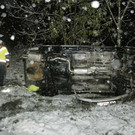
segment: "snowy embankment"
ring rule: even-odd
[[[135,100],[128,102],[115,104],[107,106],[87,105],[82,104],[77,102],[74,95],[59,95],[52,97],[44,97],[37,94],[33,92],[28,92],[23,85],[23,66],[21,62],[13,64],[8,70],[7,80],[7,84],[0,92],[0,135],[135,135]]]

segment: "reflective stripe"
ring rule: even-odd
[[[5,52],[5,55],[9,55],[8,51],[6,54]]]
[[[6,49],[6,47],[2,47],[0,50],[0,52]]]
[[[4,60],[0,60],[0,62],[6,63],[6,61]]]
[[[0,51],[2,51],[6,48],[5,47],[1,47],[3,48],[0,48]]]
[[[6,61],[9,61],[9,59],[6,59]]]

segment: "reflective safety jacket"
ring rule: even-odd
[[[6,63],[9,62],[9,57],[8,59],[9,53],[6,47],[2,46],[0,49],[0,62]]]

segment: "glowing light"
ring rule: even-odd
[[[92,3],[91,1],[91,6],[94,8],[98,8],[100,5],[99,1],[93,1]]]

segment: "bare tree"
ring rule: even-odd
[[[125,1],[119,0],[113,1],[109,0],[105,0],[109,11],[113,21],[116,27],[117,33],[117,46],[120,47],[121,47],[121,41],[122,35],[121,37],[122,30],[122,26],[123,24],[131,21],[131,19],[128,19],[128,21],[123,19],[130,14],[127,13],[128,10],[132,9],[130,8],[135,8],[135,1],[133,0],[129,0]],[[134,40],[135,38],[131,38],[133,39],[129,39],[131,40],[127,42],[127,46],[128,44],[128,43]],[[113,9],[111,8],[114,3],[117,5],[113,7]],[[122,7],[122,1],[124,6],[125,5],[126,6]],[[117,6],[117,10],[116,8]],[[118,14],[115,14],[116,13]]]
[[[21,37],[22,36],[26,37],[27,42],[30,46],[36,44],[36,45],[41,44],[93,44],[91,43],[99,44],[103,41],[104,41],[105,36],[102,40],[102,35],[104,34],[104,30],[108,29],[109,24],[106,20],[102,12],[102,8],[96,9],[92,8],[89,1],[87,3],[85,0],[75,1],[70,0],[68,1],[56,1],[46,2],[43,0],[23,0],[25,1],[14,0],[14,4],[9,3],[7,4],[7,8],[8,16],[12,18],[14,20],[12,21],[17,21],[19,27],[14,27],[16,34]]]

